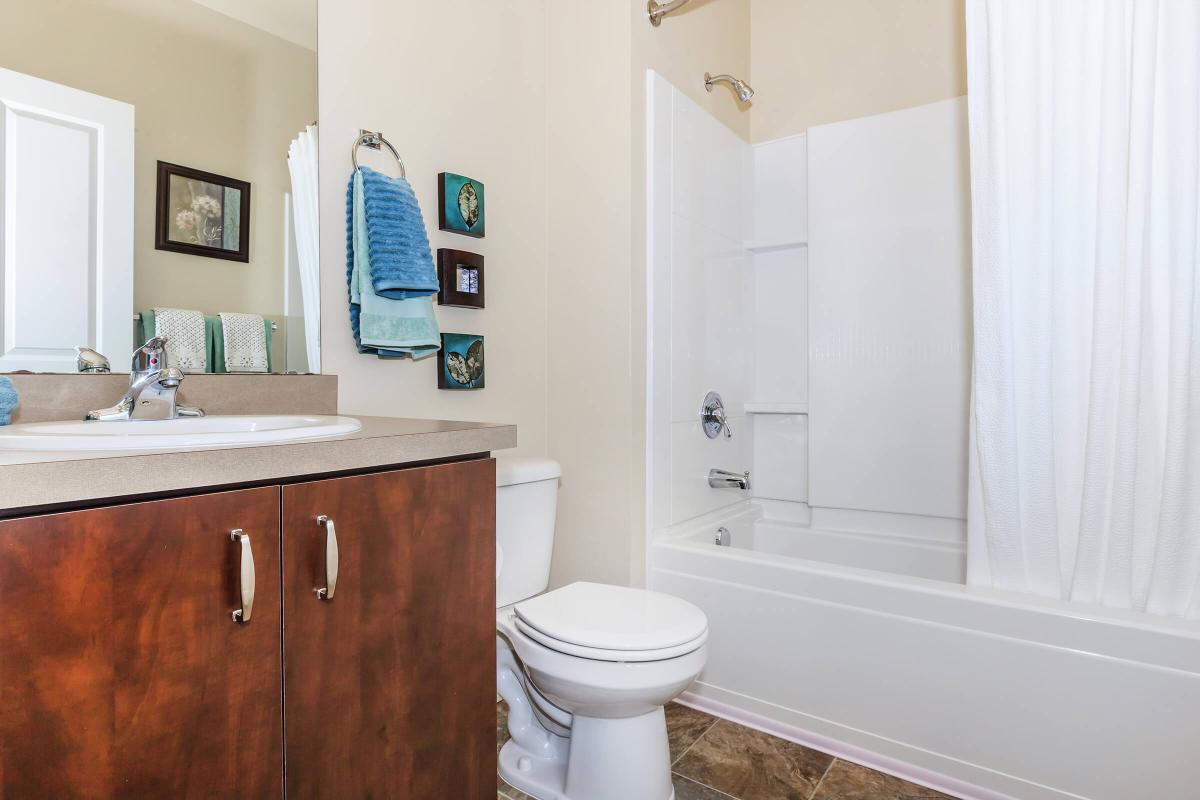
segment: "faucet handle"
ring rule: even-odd
[[[77,346],[77,371],[83,373],[109,373],[111,369],[109,360],[95,349],[85,346]]]
[[[164,336],[154,336],[133,352],[131,368],[132,372],[144,372],[166,368],[166,346],[168,338]]]

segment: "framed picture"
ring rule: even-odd
[[[485,308],[484,283],[484,256],[474,253],[451,249],[438,249],[438,257],[440,289],[438,295],[438,305],[471,308]]]
[[[244,262],[249,261],[250,207],[250,186],[248,182],[159,161],[157,175],[155,245],[156,249]]]
[[[441,338],[441,349],[438,354],[439,370],[438,388],[452,390],[483,389],[485,384],[484,337],[479,335],[454,333],[442,333]]]
[[[480,238],[485,236],[485,209],[484,186],[481,182],[453,173],[443,172],[438,175],[439,193],[439,229]]]

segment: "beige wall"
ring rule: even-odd
[[[135,310],[162,305],[213,311],[241,311],[277,317],[283,312],[283,196],[290,188],[286,159],[287,146],[297,131],[316,118],[315,53],[186,0],[38,0],[0,0],[0,66],[130,103],[135,106]],[[248,264],[156,250],[154,246],[156,163],[160,159],[252,182],[251,259]]]
[[[657,70],[741,136],[749,140],[769,88],[783,107],[804,92],[770,76],[795,67],[781,52],[759,76],[751,36],[773,26],[799,25],[787,3],[758,0],[698,0],[654,30],[647,24],[645,0],[620,3],[473,2],[428,4],[348,0],[342,4],[322,3],[319,10],[321,111],[323,344],[327,370],[339,374],[341,409],[350,412],[513,422],[519,425],[521,452],[556,457],[564,466],[552,585],[583,579],[634,584],[644,582],[646,270],[645,175],[645,70]],[[344,188],[349,169],[347,147],[359,127],[382,128],[402,151],[430,229],[436,229],[436,172],[459,171],[486,182],[488,235],[483,241],[432,231],[433,244],[482,252],[488,260],[488,309],[481,311],[438,309],[443,330],[483,333],[487,338],[488,388],[477,392],[439,392],[434,363],[386,362],[354,353],[347,320],[344,275]],[[701,77],[706,70],[746,77],[760,93],[750,110],[739,106],[725,88],[706,94]],[[844,112],[852,116],[921,102],[897,91],[870,87],[873,102]],[[840,76],[829,73],[827,96],[836,96]],[[865,43],[851,36],[842,48],[849,53]],[[470,57],[448,57],[454,42]],[[909,12],[927,0],[904,0]],[[406,31],[403,48],[396,45],[396,31]]]
[[[757,92],[751,117],[751,138],[755,143],[804,132],[810,126],[886,112],[955,97],[966,93],[964,3],[960,0],[751,0],[752,80]]]
[[[547,280],[564,281],[563,274],[547,275],[548,207],[573,203],[586,189],[559,179],[553,187],[547,181],[547,14],[542,0],[520,2],[393,3],[382,0],[343,0],[319,5],[321,128],[321,233],[323,370],[339,375],[340,409],[352,413],[517,423],[521,452],[533,455],[546,453],[547,359],[575,359],[579,338],[547,339]],[[442,331],[483,334],[485,338],[486,388],[475,391],[438,390],[435,357],[417,362],[381,359],[355,352],[348,319],[345,276],[345,187],[351,171],[350,148],[360,127],[380,131],[398,148],[424,213],[433,248],[450,247],[484,254],[487,309],[437,308]],[[485,183],[486,238],[476,239],[437,230],[437,174],[443,170],[465,174]],[[397,167],[383,155],[362,150],[361,160],[393,175]],[[581,213],[562,222],[587,228],[591,222]]]

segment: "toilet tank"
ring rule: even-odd
[[[499,456],[496,460],[497,604],[497,608],[515,603],[544,591],[548,585],[555,527],[557,494],[561,469],[557,461],[546,458]]]

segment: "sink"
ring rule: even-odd
[[[362,428],[358,419],[342,416],[295,415],[263,415],[259,416],[211,416],[168,420],[70,421],[20,424],[0,427],[0,451],[80,451],[173,450],[240,445],[273,444],[309,440],[353,433]]]

